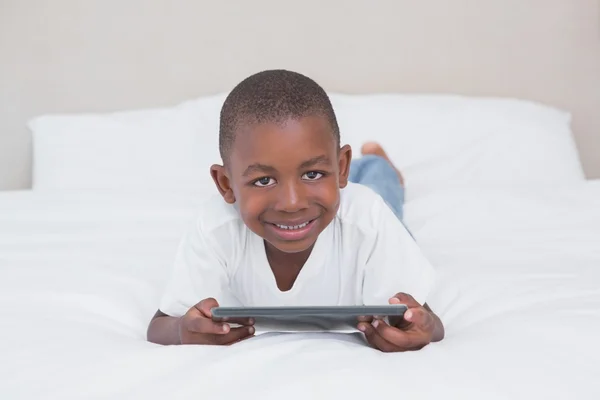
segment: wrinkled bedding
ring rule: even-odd
[[[455,188],[434,192],[410,201],[406,206],[407,224],[438,271],[438,286],[430,303],[444,321],[447,334],[445,340],[413,353],[385,354],[367,347],[359,334],[319,333],[265,333],[231,347],[158,346],[145,341],[146,325],[156,309],[180,236],[195,214],[203,193],[4,192],[0,194],[0,373],[0,399],[40,398],[49,399],[86,398],[150,399],[201,398],[287,399],[314,398],[491,399],[599,399],[600,391],[600,182],[559,186],[496,188]]]

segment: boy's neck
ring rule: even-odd
[[[290,290],[293,286],[302,268],[308,259],[313,249],[314,245],[304,251],[297,253],[286,253],[279,250],[267,242],[265,240],[265,249],[268,261],[275,278],[279,290],[284,291]]]

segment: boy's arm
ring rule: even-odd
[[[364,320],[358,324],[358,329],[365,333],[366,340],[374,347],[385,352],[401,352],[421,349],[432,342],[437,342],[442,340],[444,336],[444,328],[442,323],[438,316],[431,310],[427,304],[421,305],[414,300],[410,295],[403,293],[399,293],[390,299],[390,304],[405,304],[409,307],[403,318],[389,318],[389,324],[382,320]]]
[[[218,321],[212,319],[211,309],[220,305],[214,298],[207,298],[192,307],[181,317],[169,316],[158,310],[149,324],[147,335],[149,342],[165,345],[188,344],[202,344],[225,345],[237,342],[254,334],[253,320],[249,319],[237,319]],[[230,322],[241,326],[232,328],[229,324]]]
[[[377,305],[388,304],[389,300],[398,292],[408,294],[421,305],[425,304],[434,287],[436,275],[434,269],[402,222],[398,219],[387,205],[381,200],[377,207],[375,227],[377,231],[377,237],[370,251],[365,267],[362,289],[364,305]]]
[[[237,301],[229,289],[229,278],[226,269],[227,260],[221,255],[224,253],[216,243],[218,238],[205,234],[197,222],[184,235],[179,246],[171,275],[159,304],[158,310],[150,321],[147,331],[147,339],[152,342],[162,344],[184,344],[195,343],[226,344],[232,339],[239,339],[243,333],[248,334],[250,329],[242,330],[230,327],[227,323],[212,321],[211,308],[221,305],[237,305]]]
[[[432,316],[434,320],[434,324],[432,338],[431,342],[436,342],[440,341],[444,338],[445,334],[445,329],[441,320],[431,309],[427,303],[426,302],[423,306]]]
[[[444,336],[444,328],[440,319],[426,303],[435,283],[435,271],[404,226],[388,207],[379,205],[380,210],[377,219],[377,237],[366,265],[363,283],[363,303],[367,305],[394,304],[406,304],[409,308],[401,320],[391,320],[389,325],[383,321],[361,322],[358,328],[364,332],[369,342],[383,351],[402,351],[418,349],[433,341],[441,341]]]
[[[180,318],[167,315],[158,310],[157,310],[150,323],[147,332],[147,337],[148,341],[158,344],[165,345],[170,345],[181,344],[180,334],[179,332]]]

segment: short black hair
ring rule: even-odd
[[[235,136],[240,124],[245,123],[251,124],[269,122],[280,123],[292,118],[297,119],[309,116],[318,115],[325,117],[329,122],[336,145],[340,146],[340,135],[337,120],[330,100],[324,89],[313,80],[297,72],[279,69],[262,71],[248,77],[238,84],[228,95],[222,107],[220,115],[219,142],[219,149],[222,160],[226,162],[235,140]]]

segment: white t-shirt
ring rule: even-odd
[[[290,290],[282,291],[278,288],[267,258],[263,239],[247,228],[234,206],[227,203],[218,195],[206,201],[194,226],[184,236],[178,250],[172,276],[158,308],[167,315],[182,316],[191,307],[203,299],[213,297],[223,306],[258,306],[381,305],[388,304],[388,299],[399,292],[408,293],[423,305],[433,285],[434,271],[404,226],[379,195],[363,185],[349,183],[341,192],[340,207],[336,217],[319,236],[308,259]]]

